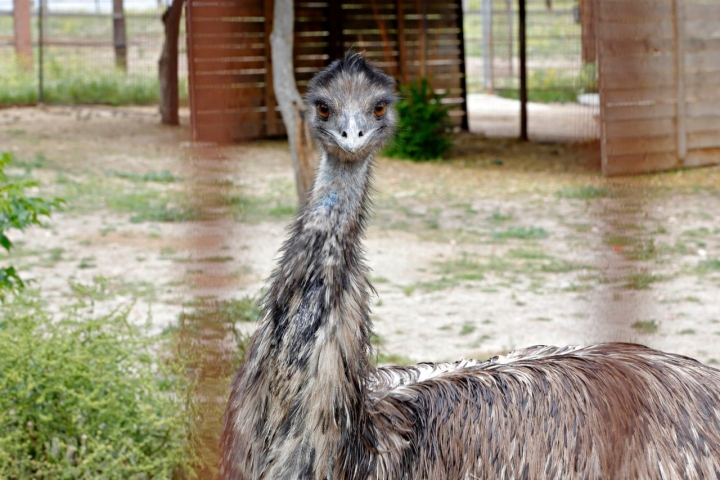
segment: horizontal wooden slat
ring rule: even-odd
[[[691,117],[716,116],[720,111],[720,101],[716,100],[712,101],[701,101],[694,103],[686,103],[686,114]]]
[[[651,153],[647,154],[628,155],[614,156],[608,156],[606,160],[603,164],[603,173],[608,176],[623,175],[628,175],[653,172],[666,170],[674,168],[680,165],[677,155],[673,153]]]
[[[700,116],[687,118],[686,123],[687,132],[691,133],[700,132],[720,132],[720,111],[716,115],[708,116]]]
[[[687,140],[688,148],[693,149],[720,148],[720,130],[715,130],[717,131],[689,133]]]
[[[606,134],[609,139],[620,138],[636,138],[649,137],[663,135],[672,135],[675,131],[675,124],[674,119],[645,119],[641,120],[608,122],[605,127]]]
[[[660,103],[651,105],[639,105],[625,106],[607,107],[604,112],[606,121],[640,119],[663,118],[675,118],[676,114],[676,105],[672,104],[667,104]]]
[[[685,18],[688,20],[703,20],[715,19],[716,21],[720,21],[720,3],[709,4],[694,4],[691,2],[685,2],[685,5],[683,6]]]
[[[690,52],[685,54],[685,66],[686,70],[691,69],[696,69],[708,72],[716,72],[720,71],[720,51],[703,51],[701,52]]]
[[[689,20],[685,22],[685,28],[686,36],[690,38],[720,38],[720,23],[718,19],[704,18],[705,19],[693,20]]]
[[[665,20],[672,17],[673,13],[673,6],[671,0],[634,0],[630,1],[624,0],[603,0],[598,2],[600,19],[604,22],[632,23],[645,22],[657,22]]]
[[[605,105],[611,106],[614,105],[630,105],[639,103],[650,104],[664,102],[668,100],[674,104],[677,93],[677,89],[670,87],[662,87],[660,88],[654,88],[634,89],[630,88],[618,89],[610,89],[604,90],[601,99]]]
[[[250,22],[228,21],[193,20],[191,27],[193,34],[209,34],[218,35],[243,33],[247,34],[262,33],[264,34],[265,26],[263,22]]]
[[[238,17],[264,17],[264,4],[257,2],[226,2],[223,4],[212,5],[204,4],[199,5],[194,2],[189,2],[190,15],[192,19],[207,18]]]
[[[720,164],[720,148],[713,149],[689,150],[685,158],[683,164],[687,167],[696,167]]]
[[[606,142],[605,146],[607,154],[613,156],[618,156],[632,154],[665,153],[675,153],[677,150],[675,136],[666,136],[653,137],[633,138],[613,139]]]
[[[674,74],[674,69],[670,68],[665,68],[661,69],[652,69],[633,71],[620,71],[603,73],[603,83],[605,91],[634,89],[667,87],[671,87],[675,85]]]
[[[609,58],[604,58],[602,61],[603,74],[614,73],[633,72],[653,70],[656,71],[663,71],[672,70],[675,65],[674,55],[660,55],[656,56],[613,57]]]
[[[672,39],[659,39],[651,38],[640,40],[630,40],[619,38],[621,39],[609,40],[604,42],[603,54],[609,57],[620,57],[644,55],[670,54],[675,52],[675,41]]]
[[[635,40],[641,40],[649,38],[666,38],[670,39],[674,38],[673,31],[673,23],[670,19],[662,22],[652,23],[654,22],[630,24],[622,23],[612,23],[600,22],[598,29],[598,33],[601,44],[605,39],[614,40],[620,39]]]

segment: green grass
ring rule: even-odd
[[[125,179],[135,182],[145,182],[168,183],[178,182],[179,178],[166,170],[160,171],[153,171],[141,174],[137,173],[123,172],[111,170],[107,172],[107,176]]]
[[[88,59],[82,54],[53,55],[46,52],[44,66],[43,99],[45,103],[76,104],[135,105],[157,104],[159,100],[159,84],[157,74],[154,69],[147,74],[124,74],[107,65],[95,65],[92,59]],[[14,54],[0,54],[0,104],[35,104],[38,100],[38,85],[37,72],[24,70],[15,62]],[[187,98],[187,79],[180,79],[180,93],[182,100]]]
[[[601,188],[590,186],[580,186],[576,187],[566,188],[559,191],[558,196],[562,198],[579,199],[591,199],[600,198],[608,196],[608,192],[606,188]]]
[[[663,277],[645,272],[636,272],[638,273],[631,274],[625,277],[625,282],[624,287],[630,289],[637,290],[641,290],[650,289],[652,284],[661,280]]]
[[[708,259],[700,262],[696,268],[696,272],[700,274],[707,274],[715,272],[720,272],[720,259]]]
[[[525,227],[512,226],[502,231],[494,231],[490,233],[493,239],[520,239],[524,240],[539,239],[543,239],[548,237],[548,232],[544,229],[540,227],[533,227],[535,226]]]
[[[653,320],[647,321],[636,321],[630,326],[634,329],[646,334],[652,334],[657,332],[659,328],[659,324]]]
[[[461,335],[468,335],[472,333],[476,330],[476,326],[473,324],[468,322],[463,324],[459,333]]]

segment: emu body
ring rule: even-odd
[[[369,283],[361,245],[371,188],[373,154],[390,137],[395,124],[393,81],[355,54],[335,63],[312,80],[307,96],[310,127],[323,151],[318,174],[309,200],[294,223],[262,304],[261,323],[252,341],[246,361],[233,382],[223,430],[221,472],[224,479],[558,479],[695,479],[720,478],[720,372],[693,360],[631,344],[605,344],[581,348],[533,347],[489,360],[378,369],[371,365]]]

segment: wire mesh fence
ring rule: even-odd
[[[158,64],[164,38],[164,29],[161,17],[167,5],[165,0],[37,0],[29,5],[27,15],[14,11],[14,0],[0,0],[0,104],[21,104],[37,102],[57,103],[148,104],[157,102],[159,97]],[[187,65],[184,34],[184,22],[181,22],[179,66],[181,98],[187,97]],[[28,49],[22,50],[22,37],[27,37]]]
[[[597,94],[597,65],[592,52],[588,53],[588,43],[595,40],[583,30],[579,0],[526,0],[527,77],[528,87],[528,134],[534,140],[585,140],[599,138],[599,102]],[[501,137],[518,137],[520,130],[520,106],[518,101],[520,92],[519,19],[517,0],[466,0],[463,5],[470,130],[490,136]]]

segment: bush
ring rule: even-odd
[[[397,110],[399,115],[398,130],[395,139],[385,152],[387,156],[419,160],[427,160],[441,158],[450,147],[452,143],[447,134],[448,128],[448,107],[442,104],[443,96],[434,92],[427,79],[422,79],[400,88],[402,99],[397,103]]]
[[[127,321],[128,308],[102,316],[93,315],[79,303],[70,308],[63,318],[55,320],[42,308],[36,294],[28,292],[4,304],[0,317],[0,468],[0,478],[127,479],[173,478],[188,462],[189,415],[183,406],[188,387],[180,369],[171,364],[158,362],[158,340]]]
[[[49,217],[53,208],[57,208],[63,203],[62,199],[45,200],[41,198],[27,196],[24,190],[39,185],[31,180],[10,180],[5,173],[5,169],[13,159],[12,155],[8,153],[0,153],[0,245],[8,252],[13,248],[13,242],[7,237],[6,232],[11,229],[23,230],[31,225],[40,225],[41,216]],[[0,267],[0,301],[4,300],[8,292],[16,293],[24,288],[24,283],[13,266]]]

